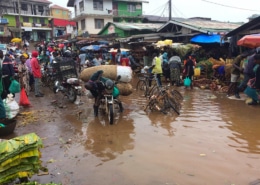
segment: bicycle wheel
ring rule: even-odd
[[[181,93],[180,92],[176,90],[172,90],[171,93],[172,97],[173,95],[174,100],[179,101],[183,101],[183,97]]]
[[[147,91],[146,96],[147,98],[148,96],[149,100],[152,95],[157,95],[159,92],[159,87],[156,86],[158,85],[153,85],[151,89],[148,91]]]
[[[146,95],[148,90],[148,86],[145,80],[139,80],[136,86],[137,93],[138,92],[139,92],[145,95]]]
[[[180,111],[181,107],[179,103],[171,99],[166,96],[165,99],[165,103],[166,101],[165,105],[168,109],[168,105],[170,109],[171,108],[179,115],[180,115]]]

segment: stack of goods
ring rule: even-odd
[[[54,63],[53,61],[52,66],[57,72],[58,76],[60,79],[67,78],[76,78],[78,77],[76,68],[76,64],[72,58],[64,57],[56,57]]]
[[[212,70],[213,63],[208,60],[202,60],[204,61],[199,61],[196,66],[197,67],[199,67],[201,72],[200,72],[202,77],[209,78],[213,75],[213,68]]]
[[[103,76],[112,80],[116,80],[117,76],[121,76],[117,85],[118,88],[121,96],[126,96],[130,95],[133,91],[132,85],[130,83],[132,79],[132,70],[131,68],[127,66],[111,65],[99,65],[101,66],[96,66],[84,69],[81,73],[80,75],[80,79],[85,82],[86,82],[90,79],[91,75],[99,70],[103,70]]]
[[[189,54],[198,52],[199,51],[201,47],[199,45],[191,44],[190,44],[174,43],[172,46],[173,50],[176,52],[179,57],[184,58]]]
[[[39,150],[42,146],[42,140],[35,133],[31,133],[26,135],[20,136],[9,140],[5,140],[2,142],[0,142],[0,184],[2,184],[14,181],[17,178],[30,178],[33,174],[38,173],[41,166],[41,162],[40,160],[41,154]]]

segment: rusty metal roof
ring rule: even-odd
[[[188,19],[176,20],[171,20],[169,21],[164,25],[160,28],[159,27],[158,32],[162,31],[167,25],[172,24],[173,24],[191,29],[191,30],[195,30],[203,33],[207,33],[212,32],[212,33],[219,32],[228,32],[235,29],[241,25],[241,23],[233,23],[216,21],[208,19],[198,18],[192,18]]]

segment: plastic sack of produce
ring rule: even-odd
[[[92,74],[100,70],[103,70],[103,77],[109,78],[112,80],[116,80],[117,76],[119,75],[122,77],[118,80],[121,82],[130,82],[132,79],[132,71],[131,67],[126,66],[112,65],[101,65],[99,66],[95,66],[88,68],[85,69],[81,72],[80,77],[81,80],[87,82],[90,78]]]
[[[19,112],[19,106],[18,104],[13,97],[13,95],[12,94],[8,94],[6,99],[3,100],[4,105],[6,113],[6,118],[11,119],[15,117]]]

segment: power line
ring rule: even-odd
[[[188,16],[185,16],[179,9],[178,10],[176,6],[172,5],[174,7],[172,8],[176,10],[176,14],[178,17],[178,12],[182,17],[186,18]],[[173,11],[174,11],[174,10],[173,9]]]
[[[225,7],[237,9],[241,10],[250,11],[259,12],[260,10],[249,9],[237,7],[228,5],[226,5],[214,2],[206,0],[202,0],[202,1],[213,4]]]
[[[164,4],[160,6],[148,13],[145,13],[146,15],[149,15],[149,14],[155,14],[156,15],[156,13],[160,12],[162,8],[164,8],[166,4]],[[152,12],[155,12],[155,13],[152,13]],[[156,11],[156,12],[155,11]]]

